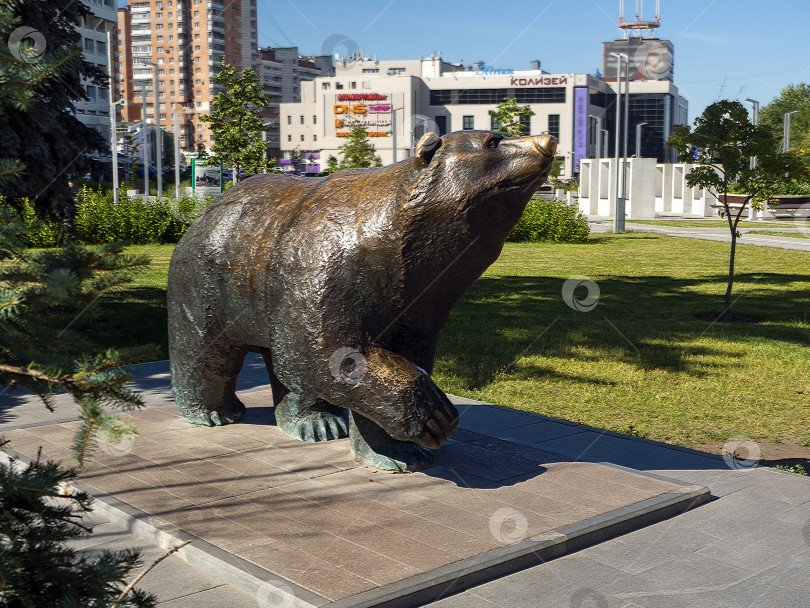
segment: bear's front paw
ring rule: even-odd
[[[395,445],[378,446],[375,450],[367,449],[357,450],[352,445],[352,454],[355,460],[367,466],[396,473],[406,473],[420,471],[431,467],[434,462],[434,456],[429,450],[410,442],[399,442]]]
[[[423,391],[420,399],[416,399],[413,404],[414,411],[408,416],[414,420],[414,424],[408,426],[419,428],[417,434],[409,439],[425,447],[432,449],[438,449],[454,432],[458,425],[459,415],[457,410],[445,395],[436,386],[429,386]]]
[[[288,437],[308,442],[324,441],[346,437],[348,433],[348,428],[341,409],[333,406],[319,399],[303,397],[294,393],[288,393],[276,407],[276,423],[280,430]]]

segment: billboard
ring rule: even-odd
[[[584,87],[577,87],[574,91],[574,120],[573,173],[579,173],[579,168],[580,160],[586,156],[587,152],[588,118],[588,88]]]
[[[373,92],[363,93],[339,94],[335,96],[331,107],[334,123],[334,131],[330,134],[336,137],[347,137],[351,132],[352,126],[359,124],[365,127],[369,137],[387,137],[391,135],[393,103],[390,95]]]
[[[199,159],[192,159],[192,176],[191,180],[192,186],[192,192],[195,196],[207,194],[220,195],[223,190],[223,169],[222,165],[212,166],[204,166],[205,159],[198,164]]]
[[[632,38],[623,40],[602,43],[602,74],[604,81],[616,81],[617,67],[617,58],[612,56],[611,53],[619,53],[629,56],[630,80],[673,80],[674,47],[670,41],[655,39]],[[621,75],[624,76],[624,68]]]

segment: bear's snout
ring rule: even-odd
[[[557,140],[549,135],[538,136],[533,137],[533,145],[540,153],[549,158],[553,158],[557,147]]]

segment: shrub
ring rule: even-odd
[[[166,243],[176,243],[184,233],[190,223],[214,200],[211,196],[197,201],[182,196],[179,201],[172,198],[153,199],[147,202],[139,198],[129,197],[121,192],[117,206],[113,201],[112,192],[94,191],[84,186],[78,195],[75,238],[87,244],[102,244],[121,241],[126,241],[133,244]]]
[[[515,242],[526,241],[530,242],[547,241],[566,243],[582,243],[587,241],[589,234],[589,228],[586,217],[575,208],[563,202],[547,200],[535,195],[531,200],[517,225],[510,235],[507,240]]]
[[[34,207],[27,198],[24,200],[20,215],[25,225],[28,230],[26,234],[26,245],[33,248],[47,248],[54,247],[58,244],[59,232],[59,226],[51,220],[38,218]]]

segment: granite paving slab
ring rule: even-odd
[[[543,441],[566,442],[556,429],[549,435],[537,428],[539,444],[525,445],[509,441],[508,431],[492,438],[481,433],[490,424],[505,432],[523,421],[503,411],[464,406],[460,430],[436,455],[436,466],[424,472],[398,476],[364,467],[352,460],[347,439],[321,443],[303,443],[284,437],[273,424],[270,392],[265,389],[240,393],[249,411],[243,423],[211,428],[186,424],[173,405],[154,407],[122,416],[138,428],[137,437],[120,445],[100,444],[81,474],[80,485],[92,491],[103,516],[164,547],[176,540],[190,538],[195,541],[178,556],[251,594],[276,594],[291,606],[411,606],[549,559],[671,516],[709,499],[707,489],[594,462],[578,462],[572,456],[543,451]],[[41,445],[44,457],[68,462],[76,420],[5,431],[11,450],[33,458]]]

